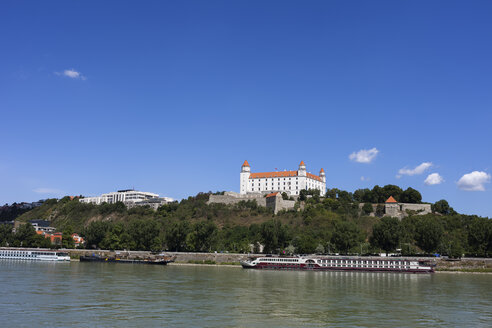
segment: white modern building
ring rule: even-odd
[[[306,166],[302,160],[297,171],[282,171],[270,172],[252,173],[249,163],[245,161],[242,166],[240,177],[240,194],[272,192],[278,191],[287,193],[290,195],[299,195],[301,190],[315,189],[319,190],[322,196],[326,191],[326,179],[324,170],[321,168],[319,175],[312,174],[306,171]]]
[[[151,199],[161,199],[167,202],[175,201],[171,198],[167,197],[159,198],[159,195],[154,193],[137,191],[132,189],[128,189],[126,190],[120,190],[116,192],[112,192],[104,194],[100,196],[92,197],[81,198],[79,201],[83,203],[90,203],[98,205],[104,203],[111,203],[122,202],[126,204],[133,204],[137,203]]]

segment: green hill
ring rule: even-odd
[[[64,198],[60,200],[50,199],[41,206],[21,215],[17,220],[23,222],[38,219],[50,220],[52,226],[65,233],[77,232],[86,238],[88,248],[147,250],[251,252],[251,245],[258,249],[260,244],[265,246],[264,252],[313,253],[375,253],[400,249],[403,254],[431,253],[436,252],[458,256],[464,253],[471,255],[486,256],[492,252],[492,221],[486,218],[458,214],[443,200],[432,206],[437,213],[422,215],[411,215],[401,220],[386,217],[368,216],[364,210],[360,211],[358,200],[374,199],[378,201],[386,197],[383,191],[394,192],[394,186],[381,188],[376,186],[376,193],[370,190],[363,190],[352,193],[335,189],[328,190],[325,198],[315,194],[302,202],[304,210],[283,212],[274,215],[270,209],[260,207],[253,201],[245,201],[234,205],[214,204],[206,205],[210,193],[202,193],[179,202],[162,206],[156,211],[146,207],[126,208],[123,203],[95,205],[81,203],[76,199]],[[420,199],[413,189],[406,196],[402,192],[397,197],[412,197],[417,203]]]

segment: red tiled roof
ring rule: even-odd
[[[321,168],[320,172],[325,172],[323,168]]]
[[[321,178],[320,177],[310,173],[306,173],[308,178],[310,178],[316,180],[321,181]]]
[[[278,172],[267,172],[255,173],[251,173],[249,177],[250,179],[259,178],[264,178],[283,177],[293,177],[298,175],[297,172],[298,171],[280,171]]]
[[[300,166],[305,166],[304,162],[302,161],[301,160]]]
[[[298,175],[298,171],[281,171],[277,172],[269,172],[251,173],[249,177],[250,179],[263,178],[287,177],[297,177]],[[310,173],[306,173],[307,177],[321,182],[321,178],[318,176]]]
[[[279,192],[274,192],[269,194],[265,197],[267,198],[277,196],[275,195],[279,194]]]
[[[248,160],[245,160],[242,166],[243,167],[247,166],[248,168],[250,166],[248,162],[246,161]]]
[[[391,195],[386,201],[385,203],[398,203]]]

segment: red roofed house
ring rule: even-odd
[[[71,235],[74,241],[75,246],[77,247],[84,244],[85,242],[84,238],[79,236],[78,234],[74,233]]]
[[[245,160],[242,166],[240,177],[240,194],[275,192],[285,192],[290,195],[299,195],[302,189],[319,189],[322,195],[326,192],[326,180],[324,170],[321,168],[319,175],[312,174],[306,171],[305,163],[302,160],[297,171],[283,171],[267,172],[251,173],[251,169],[249,163]]]

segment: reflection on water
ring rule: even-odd
[[[0,296],[0,322],[10,322],[9,326],[58,326],[76,325],[84,327],[142,326],[205,327],[233,327],[366,326],[381,327],[408,326],[460,326],[487,327],[492,320],[490,311],[492,275],[454,274],[407,274],[340,272],[261,271],[224,267],[172,266],[167,267],[124,264],[96,263],[52,263],[1,261],[0,266],[0,279],[4,289]]]

